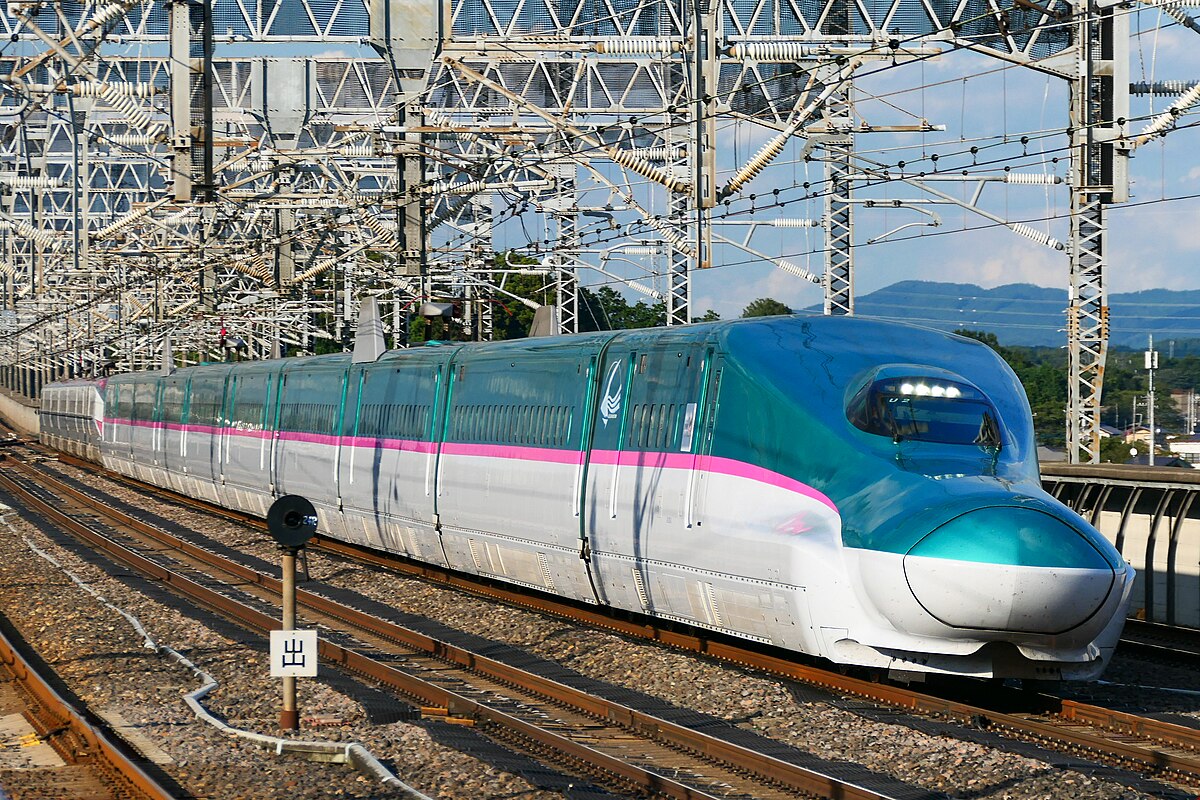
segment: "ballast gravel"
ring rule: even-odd
[[[1039,755],[1034,748],[1005,742],[985,732],[906,717],[863,703],[832,698],[789,682],[441,588],[317,553],[308,554],[311,579],[349,590],[402,612],[423,616],[453,629],[529,651],[591,679],[626,688],[721,719],[829,761],[849,762],[924,790],[929,798],[987,800],[1122,799],[1189,796],[1166,785],[1107,779],[1107,771],[1061,755]],[[57,545],[36,528],[6,512],[12,531],[0,525],[0,609],[89,704],[118,712],[174,761],[162,768],[193,796],[224,800],[236,798],[385,797],[387,793],[344,766],[307,762],[226,737],[195,719],[181,697],[198,686],[191,673],[147,651],[123,619],[101,607],[25,544],[26,536],[144,624],[154,638],[181,651],[222,684],[204,703],[234,726],[277,736],[279,685],[267,676],[265,655],[118,581]],[[437,798],[544,798],[573,796],[572,791],[550,792],[482,760],[433,741],[437,723],[371,722],[361,703],[318,680],[299,680],[301,714],[318,726],[300,731],[300,738],[360,741],[413,788]],[[60,465],[62,472],[181,525],[196,526],[198,514],[156,501],[103,478]],[[278,553],[261,532],[214,518],[203,519],[203,535],[274,564]]]

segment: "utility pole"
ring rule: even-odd
[[[1149,374],[1149,383],[1147,401],[1149,428],[1149,466],[1155,466],[1155,442],[1156,438],[1155,423],[1155,405],[1154,372],[1158,367],[1158,354],[1153,347],[1153,336],[1149,335],[1149,348],[1145,353],[1145,367]]]

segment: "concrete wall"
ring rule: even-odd
[[[0,418],[19,432],[24,434],[37,435],[40,429],[37,406],[28,404],[28,401],[24,401],[4,392],[0,392]]]
[[[1151,535],[1153,515],[1131,514],[1125,525],[1121,545],[1122,554],[1137,570],[1129,616],[1141,619],[1200,628],[1200,520],[1186,517],[1178,527],[1173,545],[1172,532],[1176,525],[1176,518],[1165,513]],[[1096,527],[1115,545],[1120,528],[1120,512],[1103,511]],[[1174,576],[1169,577],[1173,560]],[[1173,607],[1168,616],[1168,603]]]

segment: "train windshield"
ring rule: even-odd
[[[851,401],[848,410],[848,417],[855,426],[869,433],[892,437],[895,441],[912,440],[999,448],[1002,442],[998,415],[993,405],[983,393],[971,385],[946,379],[913,375],[877,380],[863,388]]]

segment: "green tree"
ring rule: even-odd
[[[953,332],[957,335],[976,340],[986,344],[998,353],[1005,355],[1005,350],[1000,344],[995,334],[985,331],[978,331],[966,329],[957,329]]]
[[[742,318],[781,315],[791,314],[792,310],[785,304],[773,298],[760,298],[753,301],[746,306],[742,313]]]
[[[715,322],[721,319],[720,315],[712,309],[708,309],[702,316],[692,317],[691,322],[696,323]]]
[[[1124,463],[1132,456],[1131,449],[1135,449],[1138,455],[1145,455],[1148,451],[1148,445],[1140,442],[1134,443],[1126,443],[1121,436],[1111,436],[1101,441],[1100,452],[1100,461],[1108,463]]]
[[[579,302],[580,330],[617,330],[665,326],[666,322],[665,302],[650,304],[640,301],[632,305],[616,290],[608,286],[602,286],[594,292],[586,288],[581,288]]]
[[[493,338],[499,340],[522,338],[528,336],[533,320],[534,310],[523,303],[505,294],[494,292],[492,300],[493,326]],[[555,288],[544,274],[516,274],[496,273],[491,276],[493,283],[510,293],[542,305],[555,303]],[[512,251],[495,253],[493,261],[496,270],[504,270],[525,265],[535,265],[539,263],[536,259]]]

